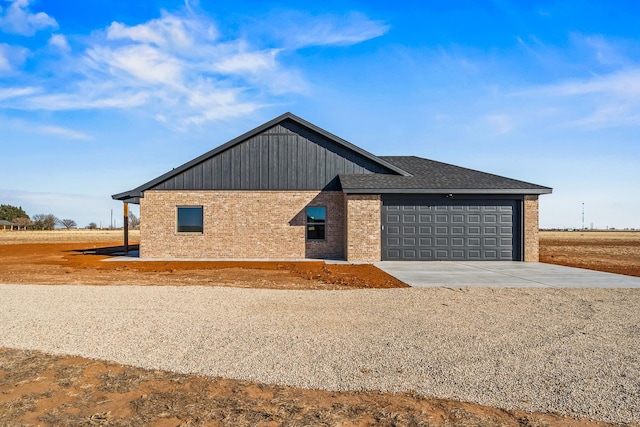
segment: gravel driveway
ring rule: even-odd
[[[55,286],[0,285],[0,346],[78,355],[145,367],[312,388],[350,390],[413,391],[424,395],[468,401],[506,408],[556,412],[604,420],[640,422],[640,289],[552,289],[424,288],[340,291],[292,291],[225,288],[221,287]]]

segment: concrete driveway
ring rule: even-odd
[[[640,288],[640,278],[542,263],[532,263],[501,261],[490,262],[474,261],[427,261],[423,262],[409,261],[383,261],[374,264],[380,269],[414,287],[539,287],[562,288]]]

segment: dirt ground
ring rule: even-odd
[[[322,262],[202,262],[167,261],[139,262],[104,262],[114,254],[123,250],[121,241],[117,241],[120,232],[98,232],[94,234],[83,232],[35,232],[35,238],[31,232],[0,233],[0,283],[15,284],[134,285],[166,285],[181,286],[185,285],[224,286],[284,289],[339,289],[407,287],[407,285],[371,265],[326,264]],[[131,240],[131,249],[136,249],[137,240]],[[99,239],[111,238],[111,241],[99,241]],[[34,243],[36,239],[45,243]]]
[[[542,262],[615,273],[640,277],[640,231],[583,231],[561,232],[544,231],[540,233],[540,261]]]
[[[338,393],[158,371],[152,371],[100,361],[68,356],[53,356],[34,351],[0,348],[0,426],[277,426],[281,425],[364,426],[605,426],[610,424],[549,414],[497,409],[473,404],[402,394],[352,392]],[[259,287],[279,289],[351,289],[407,286],[370,265],[326,265],[320,262],[291,263],[181,262],[102,262],[117,248],[119,235],[112,232],[80,232],[0,233],[0,283],[100,285],[185,285]],[[628,238],[607,238],[590,235],[588,239],[541,233],[541,254],[555,263],[583,262],[594,268],[628,268],[631,272],[640,252],[640,232]],[[593,253],[597,253],[597,262],[586,259]]]

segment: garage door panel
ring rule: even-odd
[[[386,239],[387,245],[387,246],[392,247],[400,247],[400,238],[398,237],[389,237]]]
[[[420,248],[433,246],[433,238],[429,237],[420,237],[419,240],[419,246],[422,247]]]
[[[385,196],[383,200],[382,219],[383,223],[382,256],[384,260],[508,260],[519,259],[519,243],[516,202],[512,200],[472,200],[438,199],[425,197],[395,196]]]
[[[464,250],[452,250],[451,253],[451,258],[455,260],[464,260],[466,259],[466,255]]]
[[[435,222],[438,223],[448,223],[449,221],[449,215],[439,214],[438,213],[435,217]]]
[[[481,260],[481,251],[476,249],[471,249],[467,251],[468,259],[471,260]]]
[[[465,241],[465,240],[466,239],[457,237],[455,238],[451,238],[451,245],[454,246],[466,246]]]
[[[481,244],[481,239],[477,237],[469,237],[467,240],[467,245],[470,246],[480,246]]]
[[[407,223],[415,223],[416,221],[416,215],[412,214],[403,214],[402,217],[402,222],[406,224]]]
[[[448,250],[440,249],[436,249],[435,254],[436,252],[436,259],[441,260],[446,260],[450,259],[449,252]]]
[[[402,229],[403,234],[405,235],[412,234],[416,234],[416,227],[414,226],[403,226]]]
[[[403,253],[403,258],[406,259],[410,260],[413,259],[417,259],[417,251],[414,249],[405,249],[401,252]]]
[[[498,217],[495,215],[491,214],[487,214],[485,215],[484,216],[484,223],[487,224],[494,224],[498,222]]]
[[[387,214],[386,218],[386,222],[389,224],[397,224],[401,222],[400,219],[400,215],[394,214]]]
[[[498,251],[494,250],[485,250],[484,254],[484,258],[486,259],[497,260],[498,258]]]
[[[427,226],[420,226],[419,229],[419,234],[422,235],[431,235],[433,232],[433,227]]]
[[[423,224],[428,224],[433,223],[433,215],[431,214],[420,214],[419,217],[419,222]]]
[[[493,237],[485,237],[483,240],[483,245],[486,247],[494,247],[498,246],[498,239]]]
[[[486,226],[484,227],[483,228],[483,234],[486,235],[497,235],[498,228],[494,226]]]
[[[437,237],[435,240],[435,245],[438,246],[449,246],[449,239],[446,237]]]

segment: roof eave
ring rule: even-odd
[[[142,196],[142,192],[136,191],[137,189],[129,191],[112,195],[112,199],[120,201],[127,203],[139,204]]]
[[[521,189],[470,189],[450,188],[432,189],[410,188],[343,188],[342,192],[349,194],[486,194],[530,195],[539,195],[552,193],[552,188]]]

